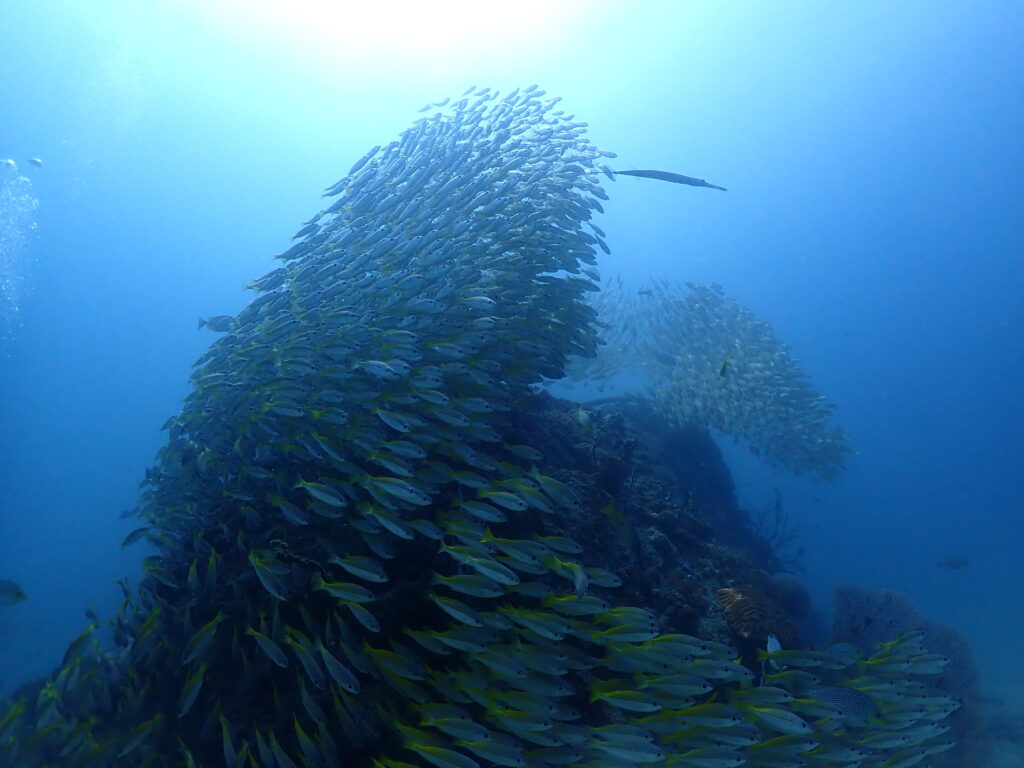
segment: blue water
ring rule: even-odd
[[[1,8],[0,157],[15,159],[39,205],[1,262],[20,296],[0,304],[4,330],[0,359],[0,577],[19,581],[30,599],[0,611],[0,693],[52,669],[92,603],[102,615],[116,610],[116,577],[134,577],[144,550],[118,547],[135,522],[118,519],[163,439],[159,428],[187,392],[188,367],[214,337],[195,328],[197,316],[237,312],[249,298],[242,285],[269,269],[300,222],[319,209],[319,193],[369,148],[404,130],[421,106],[479,83],[503,90],[538,82],[591,127],[593,141],[618,153],[622,167],[671,169],[729,187],[728,194],[621,177],[600,221],[614,252],[601,263],[603,274],[716,282],[773,326],[820,390],[839,405],[838,416],[857,450],[840,480],[829,486],[764,467],[741,447],[723,441],[742,505],[755,510],[772,503],[777,488],[806,548],[804,577],[824,613],[833,584],[851,582],[907,593],[930,619],[952,624],[969,638],[986,682],[1021,690],[1024,649],[1024,471],[1024,334],[1024,177],[1023,5],[996,2],[652,3],[517,3],[498,13],[440,3],[424,14],[402,4],[374,3],[375,15],[346,16],[328,3],[289,3],[290,12],[234,3],[8,3]],[[935,564],[949,555],[969,558],[968,568],[950,571]]]

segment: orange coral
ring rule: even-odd
[[[717,601],[724,611],[730,628],[736,636],[750,639],[761,645],[769,635],[774,635],[784,648],[794,648],[800,645],[799,635],[784,612],[775,602],[751,587],[720,588],[716,594]]]

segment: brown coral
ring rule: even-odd
[[[717,601],[724,611],[730,628],[736,636],[752,640],[760,646],[764,643],[768,635],[774,635],[779,641],[783,648],[795,648],[800,646],[799,635],[784,612],[775,602],[751,587],[720,588],[716,594]]]

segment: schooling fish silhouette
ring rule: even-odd
[[[621,170],[612,172],[618,175],[627,175],[661,180],[674,183],[683,184],[700,187],[705,187],[723,191],[727,191],[726,188],[709,183],[704,180],[675,173],[655,170]]]
[[[968,558],[961,555],[950,555],[943,558],[936,563],[937,567],[944,568],[951,570],[960,570],[970,566],[970,561]]]

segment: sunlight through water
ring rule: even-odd
[[[509,59],[523,62],[558,44],[581,26],[580,21],[593,16],[579,0],[565,0],[555,3],[538,0],[523,0],[499,10],[466,0],[426,3],[392,0],[370,3],[340,3],[327,0],[300,0],[293,2],[222,0],[210,3],[193,0],[172,6],[177,14],[185,10],[214,28],[214,32],[260,48],[262,55],[302,63],[321,69],[364,67],[365,76],[376,78],[400,75],[412,78],[431,77],[470,66],[482,60]]]

